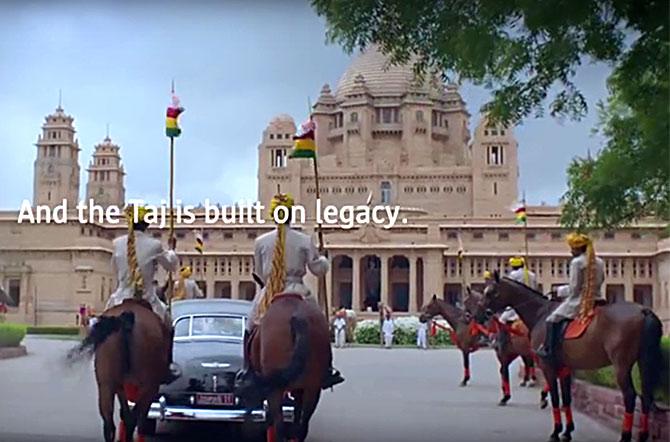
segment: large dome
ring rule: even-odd
[[[442,83],[437,77],[432,77],[431,81],[427,81],[430,77],[426,76],[422,85],[419,86],[412,64],[400,65],[391,64],[388,58],[380,52],[376,46],[370,46],[355,59],[340,78],[336,92],[336,96],[341,99],[355,87],[356,79],[359,75],[363,77],[366,86],[370,94],[374,96],[400,96],[405,94],[410,88],[427,93],[441,93]]]

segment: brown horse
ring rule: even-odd
[[[436,316],[442,316],[449,324],[453,330],[451,335],[452,343],[461,350],[463,358],[464,375],[460,385],[465,387],[470,379],[470,354],[479,348],[478,342],[480,338],[480,333],[479,328],[469,314],[465,311],[433,295],[431,301],[423,307],[420,317],[421,321],[429,320]]]
[[[271,425],[270,433],[274,430],[274,435],[279,442],[284,442],[291,438],[301,442],[307,438],[309,422],[319,402],[323,380],[327,374],[332,358],[329,329],[327,320],[316,304],[305,300],[300,295],[288,294],[280,294],[275,297],[249,340],[250,367],[254,375],[254,388],[245,390],[237,388],[236,393],[247,407],[254,407],[267,398]],[[284,424],[282,404],[286,392],[290,392],[295,399],[294,422],[288,427]]]
[[[497,358],[499,362],[503,397],[499,402],[500,406],[505,406],[511,398],[511,392],[509,372],[509,366],[518,358],[522,359],[524,366],[524,377],[520,386],[534,386],[537,380],[535,373],[535,355],[531,347],[528,330],[522,322],[514,324],[511,328],[506,324],[501,324],[497,317],[493,316],[487,321],[489,330],[496,335],[496,342],[495,349]],[[483,293],[468,289],[468,295],[463,302],[467,311],[474,315],[477,313],[479,304],[483,298]],[[545,409],[548,404],[547,400],[548,390],[542,389],[540,399],[540,407]],[[507,334],[504,340],[502,334]]]
[[[138,428],[138,441],[144,441],[143,429],[147,427],[146,417],[153,399],[157,396],[160,384],[169,370],[168,359],[168,347],[170,342],[167,328],[159,317],[152,311],[150,306],[142,301],[126,300],[121,304],[111,308],[104,312],[83,342],[69,353],[68,358],[72,361],[79,360],[86,356],[95,355],[95,372],[98,389],[99,412],[103,420],[103,433],[105,442],[113,442],[116,434],[113,415],[114,398],[118,396],[122,422],[120,426],[120,438],[122,442],[132,442],[135,429]],[[131,410],[128,403],[129,399],[136,404]]]
[[[636,397],[631,375],[633,365],[637,362],[640,369],[642,385],[640,428],[639,441],[647,441],[649,437],[648,419],[661,364],[660,341],[662,333],[662,323],[650,309],[637,304],[624,302],[597,307],[598,311],[589,326],[581,337],[565,341],[557,353],[564,368],[558,369],[540,359],[540,365],[550,386],[554,425],[550,440],[557,441],[562,430],[562,423],[559,405],[562,400],[566,421],[566,431],[560,438],[571,441],[571,434],[574,429],[571,408],[571,370],[588,370],[613,365],[617,381],[623,395],[625,410],[620,441],[632,441],[632,428]],[[508,306],[513,306],[531,332],[531,344],[534,349],[539,348],[544,341],[546,317],[559,305],[532,289],[508,278],[500,278],[498,273],[494,271],[494,280],[487,286],[478,314],[487,309],[498,311]],[[559,401],[558,379],[560,379],[561,397]]]

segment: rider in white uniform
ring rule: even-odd
[[[190,266],[183,266],[180,270],[180,278],[175,285],[175,294],[173,298],[174,300],[191,299],[200,299],[205,297],[205,296],[196,282],[189,277],[192,275],[192,270]]]
[[[161,265],[166,271],[176,271],[178,264],[178,258],[173,249],[166,250],[158,239],[154,238],[145,232],[148,226],[143,220],[147,210],[141,206],[137,208],[139,222],[134,223],[133,230],[138,269],[140,272],[143,283],[143,299],[149,302],[156,314],[165,319],[167,309],[165,304],[158,298],[153,283],[157,265]],[[133,298],[135,290],[131,272],[128,263],[128,234],[116,238],[113,242],[112,266],[117,279],[117,290],[110,296],[105,309],[122,303],[126,299]]]
[[[569,272],[570,280],[569,284],[559,287],[557,291],[558,297],[565,300],[546,318],[547,326],[544,345],[537,351],[537,355],[552,363],[556,363],[555,351],[560,346],[562,338],[561,325],[564,321],[572,320],[579,315],[582,304],[582,299],[586,297],[594,302],[604,299],[601,290],[604,279],[604,265],[603,260],[595,256],[592,240],[586,235],[578,233],[571,233],[567,238],[567,242],[571,250],[573,257],[570,264]]]
[[[309,235],[290,228],[290,219],[284,226],[278,225],[276,229],[257,238],[255,242],[254,265],[254,272],[260,279],[263,285],[254,298],[252,307],[247,322],[247,329],[245,335],[245,368],[237,375],[241,383],[246,379],[250,381],[248,374],[248,365],[247,342],[254,328],[259,324],[261,317],[259,312],[265,299],[265,294],[272,282],[270,277],[272,273],[273,261],[280,229],[284,229],[284,254],[283,258],[285,273],[284,284],[279,292],[284,293],[301,294],[307,302],[318,303],[303,279],[307,269],[316,276],[323,276],[329,271],[329,261],[327,257],[321,255]],[[272,199],[271,210],[271,215],[278,206],[284,206],[290,210],[293,205],[293,198],[287,194],[278,194]],[[329,388],[344,381],[339,372],[331,367],[322,388]]]

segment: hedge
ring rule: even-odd
[[[662,366],[658,368],[662,371],[659,375],[660,383],[655,393],[656,399],[666,404],[670,404],[670,337],[663,337],[661,341],[661,349],[663,360]],[[619,389],[613,367],[609,366],[597,370],[579,371],[575,374],[579,378],[593,384],[615,389]],[[632,376],[637,393],[641,391],[641,386],[639,370],[636,363],[634,367]]]
[[[27,334],[32,335],[78,335],[80,331],[80,328],[75,326],[29,326],[27,329]]]
[[[417,317],[412,316],[394,319],[395,328],[394,329],[394,345],[406,345],[415,346],[417,337],[417,329],[419,322]],[[358,323],[354,332],[354,342],[360,344],[369,344],[380,345],[380,325],[378,320],[363,320]],[[429,346],[445,346],[451,344],[450,335],[443,330],[438,328],[436,336],[429,336]]]
[[[5,323],[0,323],[0,347],[15,347],[19,346],[26,334],[26,326],[21,324]]]

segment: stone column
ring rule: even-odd
[[[624,275],[623,279],[624,283],[624,290],[625,300],[629,302],[634,302],[634,280],[635,276],[633,274],[633,260],[636,258],[628,258],[622,260],[621,265],[619,271],[624,270]]]
[[[352,257],[352,309],[357,312],[361,311],[361,298],[360,275],[360,261],[361,257],[358,253],[354,253]]]
[[[436,251],[431,251],[426,253],[424,259],[424,297],[428,296],[429,297],[435,294],[441,299],[443,296],[443,283],[442,254],[440,249]]]
[[[389,290],[389,285],[388,256],[384,253],[380,253],[380,259],[381,263],[380,274],[381,281],[380,288],[380,296],[381,302],[385,305],[390,305],[389,302],[390,297]]]
[[[409,299],[408,312],[412,313],[416,312],[417,308],[417,269],[416,258],[413,254],[408,257],[409,263]]]
[[[234,277],[230,280],[231,290],[231,299],[240,299],[239,290],[239,286],[240,282],[238,277]]]
[[[333,277],[334,273],[333,264],[333,260],[329,259],[330,263],[329,270],[325,275],[326,285],[327,302],[328,308],[328,315],[330,316],[332,308],[338,308],[339,306],[333,305],[333,300],[335,297],[333,291],[334,284],[333,283]],[[317,283],[316,287],[317,289],[316,293],[318,294],[319,278],[315,278],[317,279]]]
[[[203,258],[207,260],[207,271],[205,272],[206,290],[205,294],[206,298],[215,298],[215,287],[214,266],[216,258],[211,259]]]

